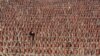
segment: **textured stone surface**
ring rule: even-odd
[[[100,55],[100,0],[0,0],[0,56],[96,56]],[[35,34],[34,39],[33,41],[32,39],[32,35],[31,37],[30,32],[32,32]]]

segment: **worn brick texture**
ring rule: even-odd
[[[0,0],[0,56],[99,56],[100,54],[100,0]]]

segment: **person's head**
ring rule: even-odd
[[[34,37],[35,35],[35,33],[31,31],[30,31],[29,35]]]

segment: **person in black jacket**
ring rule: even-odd
[[[31,31],[30,30],[29,34],[31,38],[33,44],[34,41],[35,33]]]

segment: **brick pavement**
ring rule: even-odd
[[[100,32],[100,0],[0,0],[0,56],[99,56],[100,54]],[[29,33],[32,32],[34,33],[34,37],[32,41],[32,34]]]

